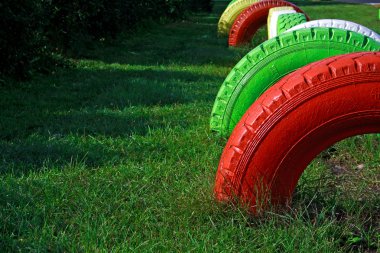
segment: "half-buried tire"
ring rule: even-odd
[[[283,204],[289,202],[298,180],[305,169],[315,156],[336,142],[348,137],[360,134],[373,133],[380,133],[380,52],[362,52],[332,57],[306,66],[286,76],[265,92],[248,110],[233,132],[222,154],[216,177],[215,192],[216,198],[220,201],[229,201],[237,198],[249,206],[253,212],[259,211],[271,204]]]
[[[277,24],[277,31],[276,36],[279,34],[281,34],[286,31],[297,25],[308,22],[307,21],[307,19],[305,15],[301,13],[292,13],[288,14],[283,14],[278,17]]]
[[[366,27],[356,23],[350,21],[334,19],[322,19],[318,20],[315,20],[297,25],[285,31],[289,32],[301,29],[315,27],[338,28],[360,33],[373,39],[380,43],[380,35],[378,34],[374,31]]]
[[[303,13],[303,11],[295,5],[289,2],[281,0],[264,0],[253,4],[240,13],[240,14],[235,20],[230,30],[229,37],[229,46],[237,46],[245,43],[249,43],[257,30],[262,26],[266,24],[268,16],[269,11],[271,8],[288,6],[293,8],[295,11]]]
[[[228,5],[228,6],[232,4],[238,0],[234,0],[230,1],[230,3]]]
[[[219,36],[228,35],[230,31],[230,29],[236,18],[242,11],[254,3],[255,3],[260,0],[236,0],[236,1],[227,6],[227,7],[220,17],[218,24],[218,34]]]
[[[277,36],[277,26],[278,18],[280,15],[287,14],[296,13],[296,11],[291,7],[278,7],[270,9],[268,16],[267,23],[268,40],[269,39]]]
[[[280,35],[265,42],[258,46],[241,59],[237,65],[232,69],[222,85],[217,95],[213,108],[210,123],[211,129],[219,133],[223,136],[228,136],[232,131],[243,115],[253,102],[267,89],[287,74],[301,67],[313,62],[333,56],[352,52],[367,51],[380,51],[380,44],[374,40],[361,34],[345,30],[330,28],[308,28]]]

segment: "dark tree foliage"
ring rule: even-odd
[[[55,64],[54,58],[57,53],[64,54],[68,52],[75,53],[78,46],[103,38],[115,38],[120,32],[132,30],[142,21],[147,20],[177,19],[183,18],[188,11],[211,11],[211,0],[90,0],[3,0],[0,4],[0,29],[0,75],[11,76],[18,79],[23,79],[28,77],[31,71],[49,71]]]
[[[0,72],[3,74],[8,74],[22,78],[26,76],[33,63],[37,62],[47,51],[43,28],[44,28],[43,20],[41,22],[42,13],[41,2],[29,0],[21,1],[4,0],[0,4],[0,55],[1,59],[0,64]]]

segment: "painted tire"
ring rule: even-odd
[[[228,35],[231,27],[237,16],[246,8],[260,0],[236,0],[236,1],[228,6],[221,16],[218,23],[218,32],[219,36]]]
[[[267,24],[268,38],[272,38],[276,36],[277,32],[277,26],[276,28],[278,17],[281,15],[285,14],[296,13],[296,11],[291,7],[275,7],[277,8],[272,8],[269,12],[267,22]]]
[[[345,30],[330,28],[308,28],[286,33],[271,39],[263,43],[251,51],[244,57],[239,62],[231,71],[222,85],[217,95],[213,108],[210,123],[211,130],[218,132],[223,136],[228,136],[249,107],[264,91],[275,83],[281,78],[287,74],[303,66],[316,61],[333,56],[352,52],[365,51],[380,51],[380,44],[372,39],[361,34]]]
[[[234,0],[230,1],[230,3],[228,5],[228,6],[232,4],[238,0]]]
[[[284,14],[279,16],[277,22],[277,35],[280,34],[281,34],[293,27],[297,25],[302,24],[307,22],[307,19],[305,15],[301,13],[295,13],[291,14]]]
[[[338,141],[354,135],[370,133],[380,133],[380,52],[364,52],[332,57],[306,66],[292,73],[281,80],[269,89],[252,105],[234,130],[222,154],[216,177],[215,192],[216,198],[220,201],[227,201],[238,198],[250,206],[251,210],[255,212],[264,208],[269,204],[284,204],[291,200],[292,194],[299,178],[309,163],[322,151]]]
[[[289,2],[281,0],[265,0],[253,4],[240,13],[240,14],[235,20],[230,30],[229,39],[229,46],[237,46],[245,43],[249,43],[256,32],[261,26],[265,25],[267,21],[268,15],[270,9],[276,7],[288,6],[293,8],[296,12],[303,12],[297,6]]]
[[[374,31],[366,27],[356,23],[350,21],[334,19],[319,19],[321,20],[316,20],[297,25],[293,27],[285,32],[289,32],[301,29],[315,27],[319,27],[338,28],[347,30],[359,33],[369,37],[377,41],[378,42],[380,42],[380,35],[378,34]]]

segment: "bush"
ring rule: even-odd
[[[189,2],[189,10],[194,11],[201,11],[210,12],[212,9],[212,5],[211,1],[207,1],[193,0]]]
[[[27,77],[32,70],[47,71],[48,67],[52,66],[51,62],[57,53],[65,54],[69,51],[76,52],[75,48],[84,43],[103,38],[115,38],[120,32],[134,29],[138,23],[145,19],[153,20],[166,19],[174,20],[184,17],[187,11],[211,11],[211,1],[183,0],[76,0],[69,1],[61,0],[20,0],[16,2],[9,0],[3,0],[0,4],[1,24],[3,28],[0,32],[0,41],[1,49],[0,56],[2,60],[0,64],[0,74],[15,77],[19,79]]]

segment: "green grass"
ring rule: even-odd
[[[34,252],[61,251],[188,252],[238,252],[337,252],[358,251],[377,252],[380,247],[380,198],[380,138],[374,135],[358,136],[339,143],[316,158],[303,175],[297,188],[291,209],[286,212],[268,213],[259,218],[251,217],[240,207],[216,204],[212,195],[213,182],[219,158],[226,140],[219,139],[210,132],[208,127],[210,112],[218,89],[231,68],[249,49],[230,50],[226,46],[226,38],[216,38],[216,24],[223,6],[218,4],[212,14],[196,15],[185,21],[154,27],[133,37],[122,38],[116,43],[100,45],[77,59],[73,59],[73,68],[59,70],[54,75],[37,77],[30,82],[4,85],[0,90],[0,251],[30,251]],[[376,8],[366,6],[324,3],[313,4],[309,2],[301,6],[313,18],[335,18],[348,19],[365,25],[379,31]]]

